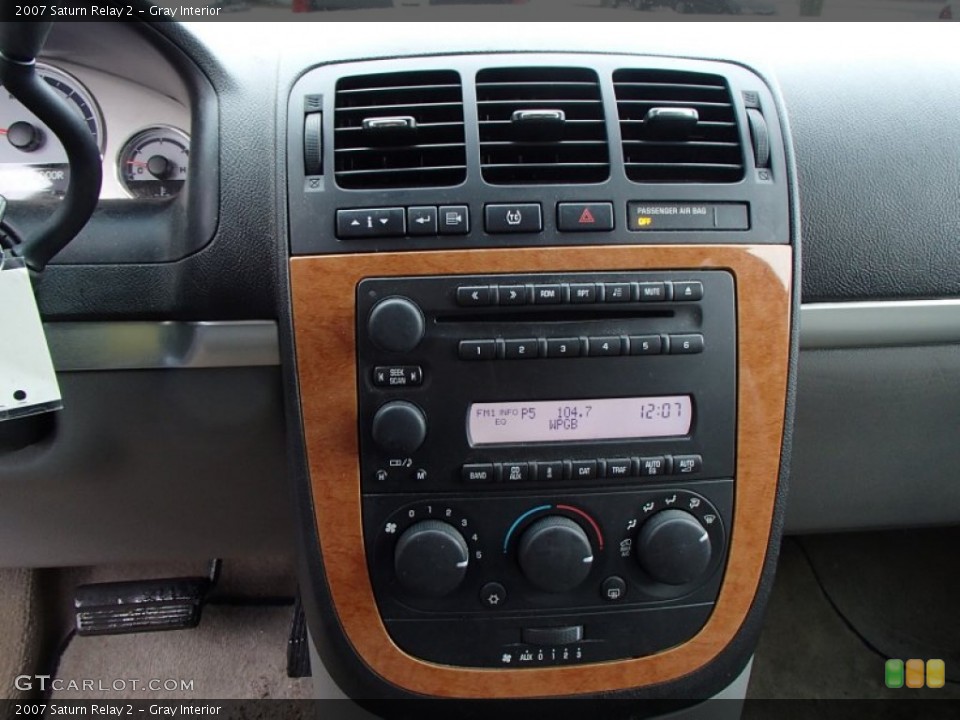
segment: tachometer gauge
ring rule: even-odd
[[[54,134],[17,100],[5,91],[0,91],[0,193],[10,199],[21,199],[40,194],[62,194],[66,189],[69,179],[69,167],[66,152]],[[56,91],[61,94],[88,126],[101,153],[104,149],[105,135],[103,119],[99,107],[90,92],[75,78],[62,70],[37,62],[37,73]]]
[[[182,188],[186,179],[189,163],[189,137],[183,132],[173,127],[157,126],[145,130],[132,137],[125,145],[118,158],[118,174],[125,188],[133,198],[164,198],[176,195]]]

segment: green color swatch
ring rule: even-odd
[[[901,688],[904,684],[904,661],[897,659],[888,659],[885,664],[885,683],[887,688]]]

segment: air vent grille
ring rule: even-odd
[[[462,89],[460,75],[453,71],[424,71],[344,77],[337,82],[335,108],[335,169],[338,186],[350,189],[371,189],[452,186],[466,181],[466,167]]]
[[[609,178],[609,154],[601,93],[596,72],[582,68],[545,68],[496,68],[480,70],[476,79],[482,176],[486,182],[504,185],[583,183],[601,182]]]
[[[651,183],[729,183],[741,180],[744,172],[742,149],[735,111],[726,81],[718,75],[662,70],[641,70],[625,69],[613,73],[623,144],[623,155],[627,176],[633,181]],[[671,130],[650,122],[650,111],[656,109],[672,111],[695,110],[697,119],[696,124]]]

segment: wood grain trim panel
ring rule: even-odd
[[[360,254],[296,258],[291,260],[293,318],[306,448],[319,538],[333,602],[348,640],[367,665],[385,680],[406,690],[431,696],[469,698],[512,698],[562,696],[617,690],[671,681],[706,665],[732,640],[748,612],[757,589],[768,543],[778,479],[788,371],[793,250],[787,246],[604,246],[596,247],[496,249]],[[355,346],[355,286],[362,278],[411,275],[686,269],[726,268],[736,277],[738,330],[738,417],[735,509],[727,571],[714,611],[701,631],[687,643],[645,658],[563,667],[511,669],[467,669],[426,662],[406,654],[392,642],[378,614],[366,566],[362,529],[357,430],[357,388]]]

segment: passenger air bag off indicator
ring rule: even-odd
[[[629,202],[628,207],[628,225],[630,231],[693,231],[746,230],[750,229],[749,210],[747,203],[692,203],[670,202]]]

